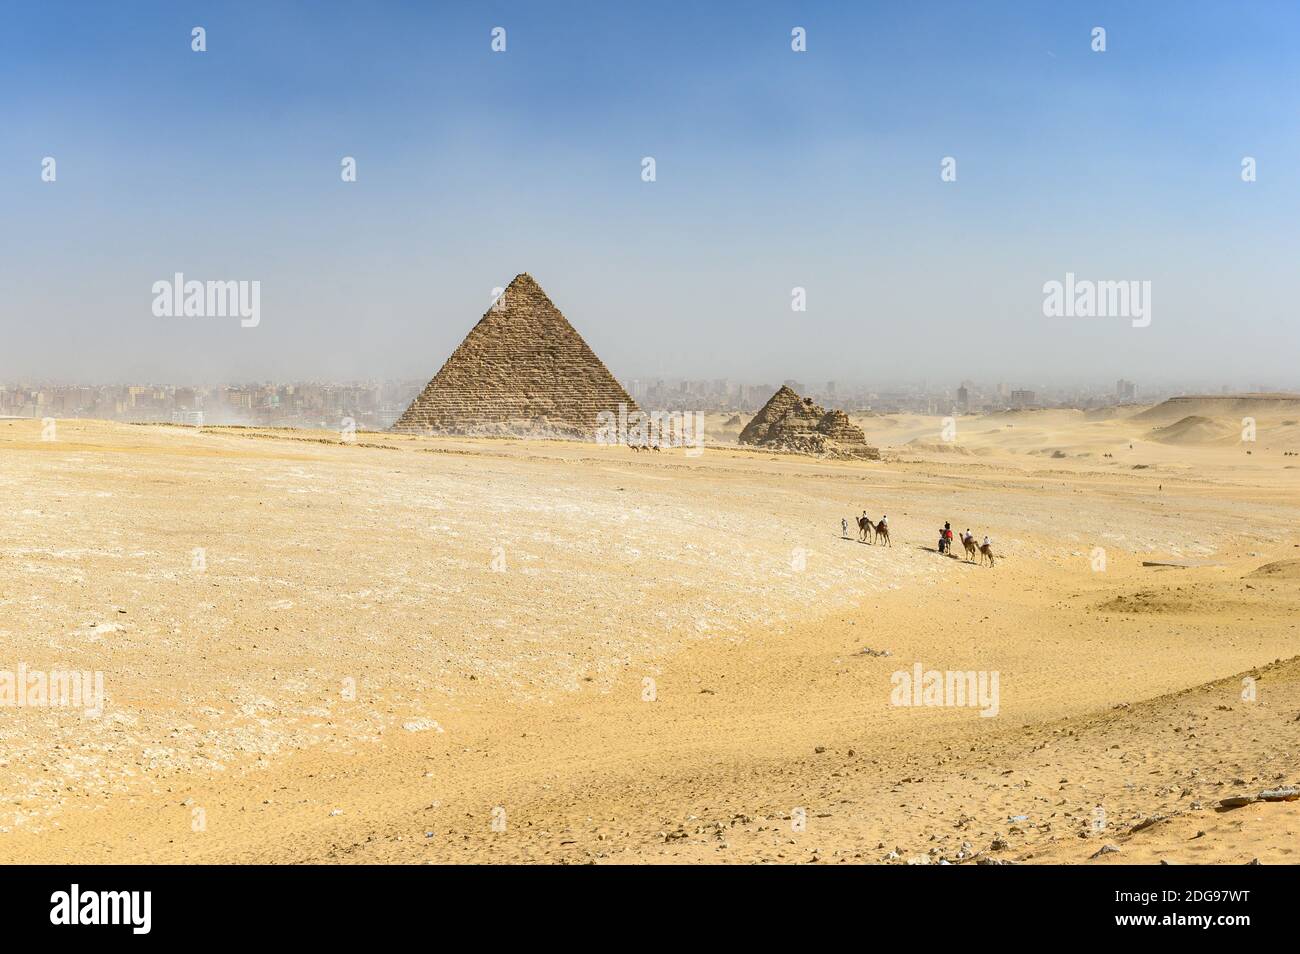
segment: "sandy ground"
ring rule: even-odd
[[[102,670],[107,699],[100,714],[73,707],[0,707],[0,860],[53,862],[965,862],[984,859],[1090,864],[1296,861],[1300,801],[1215,810],[1221,798],[1300,781],[1300,456],[1300,431],[1286,409],[1260,417],[1255,442],[1241,442],[1236,418],[1182,411],[1174,421],[1133,408],[1111,416],[1055,411],[958,418],[953,441],[935,417],[860,418],[871,439],[887,448],[883,462],[827,462],[729,447],[723,418],[702,455],[547,442],[437,440],[364,434],[348,445],[327,434],[60,421],[50,442],[37,422],[0,420],[0,670]],[[998,677],[997,706],[896,705],[894,673],[923,669]],[[938,555],[934,544],[944,519],[994,538],[994,568]],[[864,510],[891,518],[892,548],[841,537],[840,521]]]

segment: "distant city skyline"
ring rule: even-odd
[[[120,385],[13,385],[0,382],[0,418],[56,419],[78,418],[194,425],[261,425],[336,430],[387,430],[425,386],[421,379],[393,381],[349,382],[252,382],[205,385],[126,384]],[[965,379],[954,387],[906,385],[895,388],[870,388],[845,382],[804,383],[790,378],[778,384],[741,382],[729,379],[695,380],[633,379],[627,383],[630,396],[646,410],[753,414],[782,386],[836,409],[884,414],[913,413],[943,416],[986,413],[1009,409],[1062,408],[1092,409],[1122,404],[1153,403],[1187,392],[1140,388],[1135,382],[1119,379],[1112,387],[1043,385],[1033,388]]]
[[[112,5],[57,1],[7,9],[0,35],[0,105],[7,123],[0,149],[0,379],[81,382],[429,379],[513,275],[530,271],[619,380],[666,378],[859,382],[876,387],[1000,380],[1026,390],[1130,379],[1145,387],[1300,389],[1300,329],[1290,284],[1300,247],[1297,183],[1300,7],[1276,1],[1225,10],[1212,2],[1076,5],[936,2],[858,7],[760,2],[739,6],[496,3],[489,9],[437,4],[385,7],[364,17],[348,3],[132,4],[129,31]],[[258,318],[159,315],[154,288],[179,274],[201,283],[234,282],[258,295]]]

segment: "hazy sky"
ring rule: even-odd
[[[46,3],[0,8],[0,377],[95,381],[430,377],[488,305],[492,289],[529,270],[617,375],[820,380],[1116,378],[1299,383],[1300,333],[1291,282],[1300,264],[1300,5],[1293,3],[559,3]],[[178,271],[188,279],[261,281],[261,325],[243,329],[236,318],[155,318],[152,285]],[[1151,281],[1151,321],[1044,317],[1042,285],[1071,271],[1082,279]],[[358,182],[341,181],[342,157],[356,157]],[[207,53],[191,51],[192,27],[206,28]],[[807,29],[807,52],[791,51],[793,27]],[[807,311],[791,311],[793,287],[807,288]],[[943,157],[956,158],[956,182],[940,181]],[[506,28],[506,52],[490,50],[494,26]],[[1257,182],[1241,181],[1245,156],[1257,159]],[[57,181],[41,181],[45,156],[57,160]],[[1106,28],[1106,52],[1093,52],[1093,27]],[[644,156],[655,157],[657,181],[642,181]]]

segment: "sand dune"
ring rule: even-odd
[[[1184,445],[1206,444],[1239,440],[1239,428],[1235,428],[1230,424],[1199,415],[1190,415],[1171,424],[1156,428],[1149,433],[1149,439],[1169,444]]]
[[[9,861],[389,861],[470,860],[790,862],[1088,861],[1103,842],[1116,840],[1119,860],[1289,859],[1295,805],[1255,805],[1220,817],[1213,806],[1226,794],[1298,779],[1299,534],[1295,474],[1279,455],[1142,440],[1151,422],[1044,413],[958,421],[958,453],[923,448],[934,418],[863,419],[895,452],[884,462],[832,462],[711,444],[700,457],[558,442],[361,435],[354,445],[303,432],[59,422],[59,441],[41,442],[39,421],[0,422],[0,658],[7,667],[102,669],[108,698],[102,717],[58,709],[10,709],[0,730],[0,854]],[[944,671],[1000,674],[998,711],[894,704],[894,676],[917,665]],[[994,569],[935,553],[942,521],[994,538]],[[840,522],[863,511],[891,516],[892,548],[841,538]]]
[[[1300,395],[1288,394],[1249,394],[1245,395],[1196,395],[1175,397],[1138,413],[1134,419],[1144,421],[1171,421],[1194,415],[1204,417],[1210,417],[1273,416],[1300,417]]]
[[[1289,559],[1266,564],[1248,574],[1247,578],[1254,579],[1266,579],[1300,581],[1300,559]]]

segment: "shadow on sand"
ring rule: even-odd
[[[914,548],[920,551],[947,556],[949,558],[958,562],[970,565],[975,565],[974,561],[966,560],[954,552],[943,554],[939,554],[938,546],[934,547],[919,545],[914,545]]]

